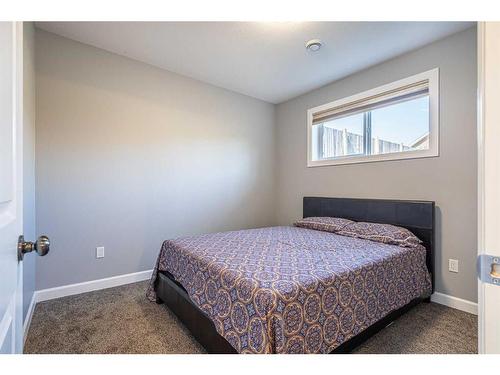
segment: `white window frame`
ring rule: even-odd
[[[439,67],[431,70],[418,74],[369,90],[319,106],[312,108],[307,111],[307,167],[327,166],[373,162],[422,158],[435,157],[439,156]],[[392,90],[419,82],[427,79],[429,83],[429,148],[425,150],[415,150],[373,155],[357,155],[337,157],[329,159],[313,160],[312,149],[312,137],[313,115],[318,112],[322,112],[332,108],[342,106],[352,102],[371,97]]]

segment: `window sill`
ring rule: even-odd
[[[307,167],[314,167],[329,166],[353,164],[367,163],[385,161],[392,161],[425,158],[438,157],[440,153],[436,150],[420,150],[416,151],[410,151],[367,156],[350,156],[332,159],[316,160],[308,160]]]

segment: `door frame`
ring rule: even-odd
[[[477,90],[477,142],[478,152],[477,189],[478,193],[477,234],[477,247],[478,256],[484,252],[485,233],[484,228],[484,220],[485,222],[484,209],[485,201],[484,197],[485,161],[484,154],[485,150],[484,129],[484,100],[485,78],[485,27],[484,22],[478,22],[477,25]],[[478,278],[478,354],[484,353],[485,348],[484,335],[485,331],[484,322],[485,320],[483,302],[484,302],[484,285]]]
[[[500,71],[497,66],[500,60],[500,53],[497,47],[500,36],[500,22],[478,22],[477,33],[477,48],[478,84],[477,101],[478,179],[477,183],[478,193],[478,255],[489,262],[492,260],[491,256],[500,257],[500,238],[497,233],[500,222],[500,216],[498,212],[500,205],[500,198],[497,193],[500,183],[500,174],[497,167],[500,162],[500,129],[497,125],[500,121],[500,108],[495,104],[500,96]],[[500,290],[497,286],[492,285],[494,280],[480,280],[484,277],[478,277],[478,352],[481,354],[500,353],[500,342],[497,338],[500,331],[500,322],[497,318],[497,311],[500,306]],[[481,264],[478,260],[478,276],[481,266],[483,275],[491,264]]]

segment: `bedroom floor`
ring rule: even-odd
[[[196,353],[204,353],[204,349],[200,346],[178,320],[165,306],[149,302],[145,297],[146,281],[123,286],[39,303],[35,310],[25,346],[25,353]],[[470,314],[433,303],[422,303],[356,349],[357,353],[477,353],[477,317]]]

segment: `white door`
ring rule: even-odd
[[[18,262],[17,253],[17,243],[18,237],[22,232],[22,214],[23,210],[22,191],[23,187],[22,172],[22,148],[23,144],[22,135],[22,23],[0,22],[0,353],[21,353],[23,340],[22,323],[22,262]]]
[[[500,353],[500,23],[493,22],[479,23],[478,30],[478,82],[479,86],[478,95],[478,149],[479,153],[478,157],[479,229],[478,233],[479,265],[482,270],[478,289],[479,353]]]

